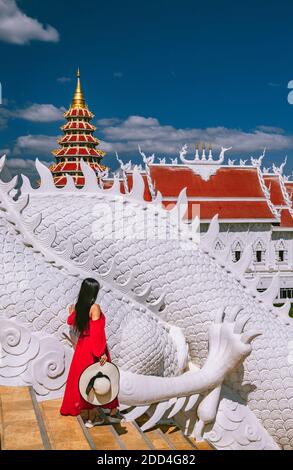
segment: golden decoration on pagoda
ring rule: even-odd
[[[77,83],[75,91],[71,105],[71,108],[77,108],[75,107],[82,108],[86,108],[86,105],[85,100],[81,86],[80,76],[80,72],[79,68],[78,68],[76,76],[77,78]]]

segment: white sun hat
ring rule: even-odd
[[[102,406],[112,401],[118,396],[119,390],[119,369],[112,363],[106,362],[102,367],[98,361],[86,368],[82,373],[79,380],[79,391],[84,400],[93,405]]]

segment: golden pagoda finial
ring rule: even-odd
[[[80,76],[80,71],[78,67],[77,74],[77,83],[75,91],[71,105],[71,108],[77,107],[81,108],[85,108],[86,107],[85,100],[81,87]]]

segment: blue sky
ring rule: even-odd
[[[288,104],[288,82],[293,79],[293,2],[289,0],[263,0],[240,2],[225,0],[161,0],[144,2],[140,0],[109,1],[53,0],[40,2],[39,0],[0,0],[0,79],[2,83],[4,103],[0,107],[0,151],[6,151],[11,168],[29,173],[35,156],[45,161],[51,161],[50,149],[55,147],[54,141],[62,124],[62,108],[69,105],[75,85],[75,73],[78,65],[81,69],[83,89],[90,108],[96,115],[97,135],[102,141],[101,147],[109,152],[104,162],[115,169],[115,150],[125,160],[137,158],[137,144],[141,144],[146,153],[155,152],[159,156],[175,156],[182,145],[187,142],[192,153],[194,142],[212,143],[215,148],[232,145],[231,158],[258,156],[267,146],[266,167],[273,161],[280,163],[288,154],[287,175],[293,171],[293,107]]]

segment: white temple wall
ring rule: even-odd
[[[236,251],[242,251],[250,244],[252,244],[254,254],[253,261],[247,271],[247,277],[251,278],[259,274],[260,280],[259,289],[266,289],[269,285],[274,275],[279,272],[281,280],[279,299],[285,296],[293,299],[293,230],[288,231],[282,230],[278,227],[274,227],[270,224],[256,223],[220,223],[220,233],[214,245],[214,250],[230,247],[230,251],[229,255],[230,261],[235,261],[235,255]],[[204,233],[207,230],[208,224],[202,224],[201,229]],[[283,256],[283,261],[279,258]]]

